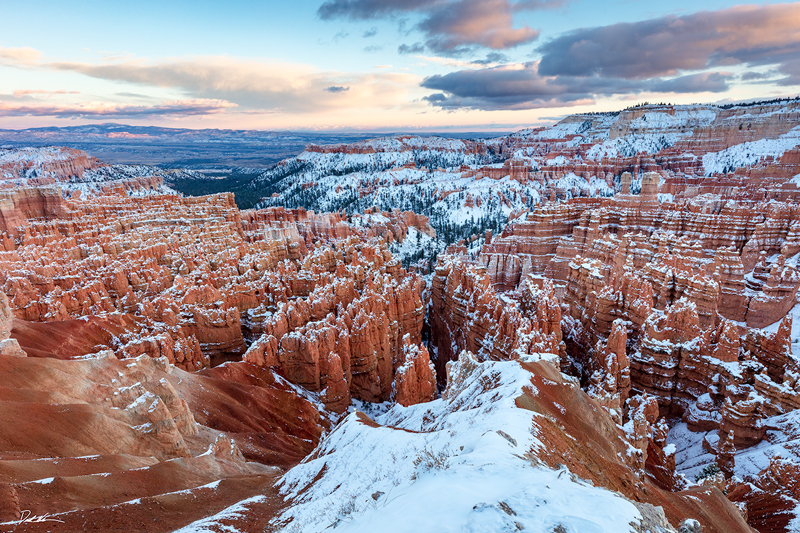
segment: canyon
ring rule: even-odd
[[[570,531],[792,532],[800,509],[800,410],[800,101],[789,100],[736,106],[639,106],[615,113],[570,116],[553,127],[524,130],[501,138],[464,140],[401,135],[346,144],[314,145],[255,176],[249,187],[261,197],[255,209],[240,210],[232,193],[187,197],[170,188],[168,172],[141,165],[109,165],[71,148],[5,148],[0,154],[0,524],[15,531],[324,531],[376,531],[389,522],[404,531],[424,529]]]

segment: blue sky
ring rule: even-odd
[[[568,113],[621,108],[638,101],[713,102],[797,94],[800,71],[800,3],[766,2],[743,5],[707,0],[660,2],[637,1],[481,0],[306,0],[291,2],[210,1],[64,2],[30,1],[4,5],[0,29],[0,129],[112,121],[185,127],[321,130],[506,130],[549,122]],[[583,51],[575,44],[590,43]]]

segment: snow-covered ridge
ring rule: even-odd
[[[48,163],[67,161],[74,159],[77,151],[52,146],[50,147],[44,147],[12,148],[0,147],[0,166],[21,164],[22,165],[42,165]]]
[[[710,176],[715,173],[731,172],[738,168],[751,166],[757,163],[763,158],[769,156],[780,158],[787,151],[800,145],[800,125],[775,139],[762,139],[735,145],[721,151],[708,153],[703,156],[703,163],[706,175]]]
[[[410,150],[425,150],[463,152],[481,147],[479,143],[457,139],[432,136],[428,137],[404,135],[390,136],[356,142],[351,144],[317,145],[309,145],[307,150],[317,152],[344,151],[369,153],[374,152],[398,152]]]
[[[516,407],[515,399],[525,393],[538,394],[531,382],[532,374],[515,361],[477,363],[469,354],[463,354],[450,370],[451,382],[442,399],[405,408],[397,405],[371,422],[363,413],[353,412],[328,436],[309,459],[287,472],[280,481],[281,491],[293,503],[278,520],[287,525],[286,532],[321,531],[329,527],[349,531],[379,531],[391,523],[393,531],[455,531],[492,532],[504,530],[547,531],[588,531],[609,532],[632,531],[629,524],[641,521],[640,510],[621,496],[573,477],[565,468],[553,469],[533,462],[525,456],[545,448],[537,436],[537,413]]]

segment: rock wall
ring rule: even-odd
[[[436,370],[440,380],[446,375],[445,366],[447,362],[455,359],[461,351],[467,350],[482,358],[494,360],[516,359],[526,354],[541,353],[559,354],[564,351],[561,343],[560,310],[552,285],[547,282],[540,290],[532,280],[526,287],[526,310],[520,310],[508,305],[493,288],[485,268],[460,255],[441,255],[431,282],[431,301],[430,312],[431,336],[435,350]]]
[[[37,186],[67,181],[73,178],[80,178],[85,171],[98,168],[104,165],[100,161],[80,150],[62,147],[42,147],[38,148],[0,148],[0,187],[26,185]]]
[[[0,287],[8,294],[17,318],[26,321],[62,321],[110,313],[131,318],[108,345],[121,357],[164,356],[172,363],[191,371],[242,357],[250,343],[265,333],[265,319],[297,297],[323,298],[324,285],[334,282],[339,259],[348,265],[342,267],[361,292],[366,280],[383,288],[382,281],[373,280],[369,263],[380,256],[380,270],[411,296],[381,293],[393,310],[385,312],[391,334],[391,349],[384,350],[391,367],[401,364],[393,359],[399,351],[401,332],[410,332],[418,344],[423,313],[416,281],[399,282],[404,276],[397,261],[390,260],[382,236],[403,239],[410,224],[426,228],[426,219],[400,212],[385,213],[380,224],[351,226],[338,215],[276,209],[239,213],[230,193],[190,199],[176,196],[148,196],[136,199],[114,189],[99,197],[63,199],[55,189],[21,189],[10,193],[16,232],[4,240],[6,251],[0,253]],[[389,398],[393,378],[384,368],[383,381],[374,397]],[[376,242],[361,251],[358,239],[372,240]],[[324,242],[341,242],[322,249],[314,247]],[[347,247],[336,258],[335,246]],[[374,339],[358,350],[369,351]],[[363,320],[354,309],[351,318]],[[417,313],[416,319],[404,318],[409,313]],[[376,385],[364,382],[365,391]]]

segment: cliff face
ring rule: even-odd
[[[606,285],[614,287],[624,270],[631,270],[653,286],[655,307],[661,309],[683,296],[697,304],[704,326],[714,322],[716,313],[735,321],[743,321],[752,327],[762,327],[780,319],[793,307],[799,280],[795,267],[785,260],[796,253],[798,212],[795,203],[777,202],[743,204],[715,196],[705,196],[679,203],[657,203],[654,191],[659,177],[651,174],[652,186],[638,195],[622,194],[600,203],[576,202],[543,207],[532,212],[526,220],[513,223],[483,247],[480,260],[486,267],[495,286],[503,290],[514,290],[525,274],[551,277],[558,286],[574,293],[573,300],[585,298],[589,291],[579,287],[585,284],[576,268],[584,261],[597,261],[595,267]],[[630,178],[623,175],[623,184]]]
[[[94,528],[111,531],[122,523],[139,531],[173,530],[248,498],[260,498],[262,513],[275,513],[275,504],[263,505],[277,496],[272,488],[279,470],[259,463],[292,466],[312,450],[329,423],[315,405],[274,374],[240,362],[195,375],[172,367],[165,358],[155,359],[146,356],[120,361],[109,351],[95,357],[78,360],[60,360],[53,358],[0,356],[0,374],[3,379],[0,447],[3,482],[0,497],[4,521],[57,513],[59,522],[47,522],[53,531],[80,531],[90,516]]]
[[[13,319],[13,311],[9,305],[8,298],[4,293],[0,292],[0,354],[5,356],[20,357],[25,357],[27,354],[21,349],[17,339],[11,339],[11,334]]]
[[[0,149],[0,188],[23,185],[39,186],[81,178],[85,171],[99,168],[104,165],[98,160],[82,151],[63,147],[43,147],[39,148]]]
[[[243,358],[255,364],[276,368],[291,381],[322,395],[323,402],[331,409],[341,412],[349,405],[351,396],[365,401],[378,402],[390,399],[396,370],[407,363],[408,345],[419,346],[424,317],[422,298],[423,281],[413,274],[407,274],[382,244],[363,245],[355,236],[326,246],[319,246],[307,256],[298,270],[287,273],[287,278],[274,280],[275,286],[283,288],[282,300],[273,312],[269,312],[260,326],[261,336]],[[426,365],[424,355],[419,355],[419,365]],[[419,374],[430,382],[432,376]],[[428,399],[432,389],[425,388]]]
[[[750,200],[796,198],[797,188],[790,179],[798,173],[797,144],[797,128],[800,124],[800,106],[795,100],[779,103],[721,109],[713,106],[642,106],[616,113],[601,115],[573,115],[551,128],[524,130],[508,137],[496,139],[490,145],[503,153],[515,156],[526,170],[525,179],[538,181],[544,188],[546,198],[552,194],[560,198],[581,195],[592,195],[590,191],[583,191],[571,177],[602,180],[609,186],[625,171],[636,176],[646,172],[657,172],[663,177],[659,192],[687,198],[709,193]]]

